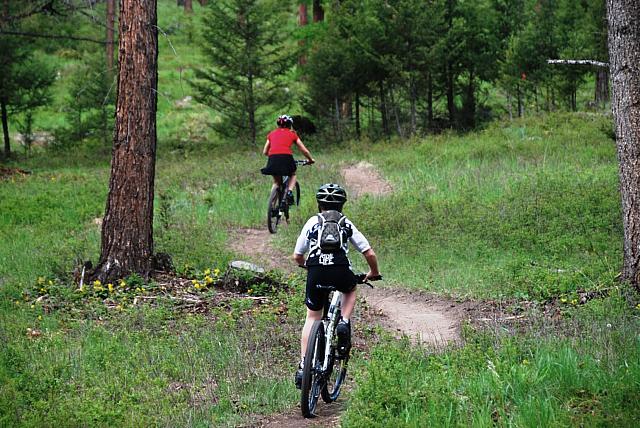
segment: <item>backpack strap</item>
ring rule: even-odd
[[[322,232],[322,228],[325,221],[325,220],[321,213],[318,213],[317,215],[319,227],[317,234],[317,237],[315,246],[314,246],[309,249],[309,253],[311,253],[316,250],[320,248],[320,240]]]

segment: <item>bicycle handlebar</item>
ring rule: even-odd
[[[309,165],[312,163],[308,160],[304,159],[305,160],[299,159],[301,160],[295,160],[296,165],[300,165],[302,166]]]

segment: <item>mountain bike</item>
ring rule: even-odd
[[[329,296],[324,306],[322,319],[314,322],[309,335],[305,356],[301,389],[301,408],[304,418],[314,417],[318,399],[320,395],[325,403],[331,403],[337,399],[346,376],[349,355],[339,355],[337,351],[337,326],[341,316],[341,309],[343,294],[331,285],[321,285],[317,287],[330,290]],[[368,282],[382,279],[382,275],[366,279],[366,274],[357,274],[357,283],[374,287]]]
[[[288,223],[289,220],[289,205],[287,202],[286,197],[289,179],[289,176],[282,176],[281,184],[273,188],[270,194],[268,202],[267,223],[269,232],[275,235],[279,223],[283,216]],[[299,206],[300,200],[300,187],[298,182],[296,182],[294,194],[294,204]],[[296,165],[308,165],[310,161],[304,160],[295,160]]]

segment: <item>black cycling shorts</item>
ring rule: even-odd
[[[305,304],[310,310],[315,311],[321,310],[327,300],[330,290],[318,288],[317,285],[330,286],[335,286],[337,290],[346,293],[353,291],[357,283],[357,278],[348,265],[331,265],[327,266],[319,265],[314,266],[309,266],[307,275]]]

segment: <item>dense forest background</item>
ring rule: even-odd
[[[212,2],[159,1],[160,62],[171,62],[159,75],[159,141],[181,146],[207,141],[255,144],[273,123],[273,118],[284,111],[300,116],[296,127],[303,133],[319,132],[324,140],[338,141],[365,136],[369,138],[422,136],[447,129],[470,130],[502,117],[518,117],[540,111],[600,109],[608,100],[608,69],[596,65],[607,61],[605,1],[601,0],[370,0],[316,1],[226,0]],[[91,142],[110,143],[117,83],[113,65],[117,58],[117,5],[114,0],[34,0],[19,2],[3,0],[0,24],[0,90],[5,158],[11,153],[11,139],[28,149],[37,141],[60,148]],[[192,49],[176,51],[171,40],[185,35]],[[582,64],[569,63],[549,64],[548,60],[591,60]],[[191,113],[178,119],[173,111],[187,108]]]

